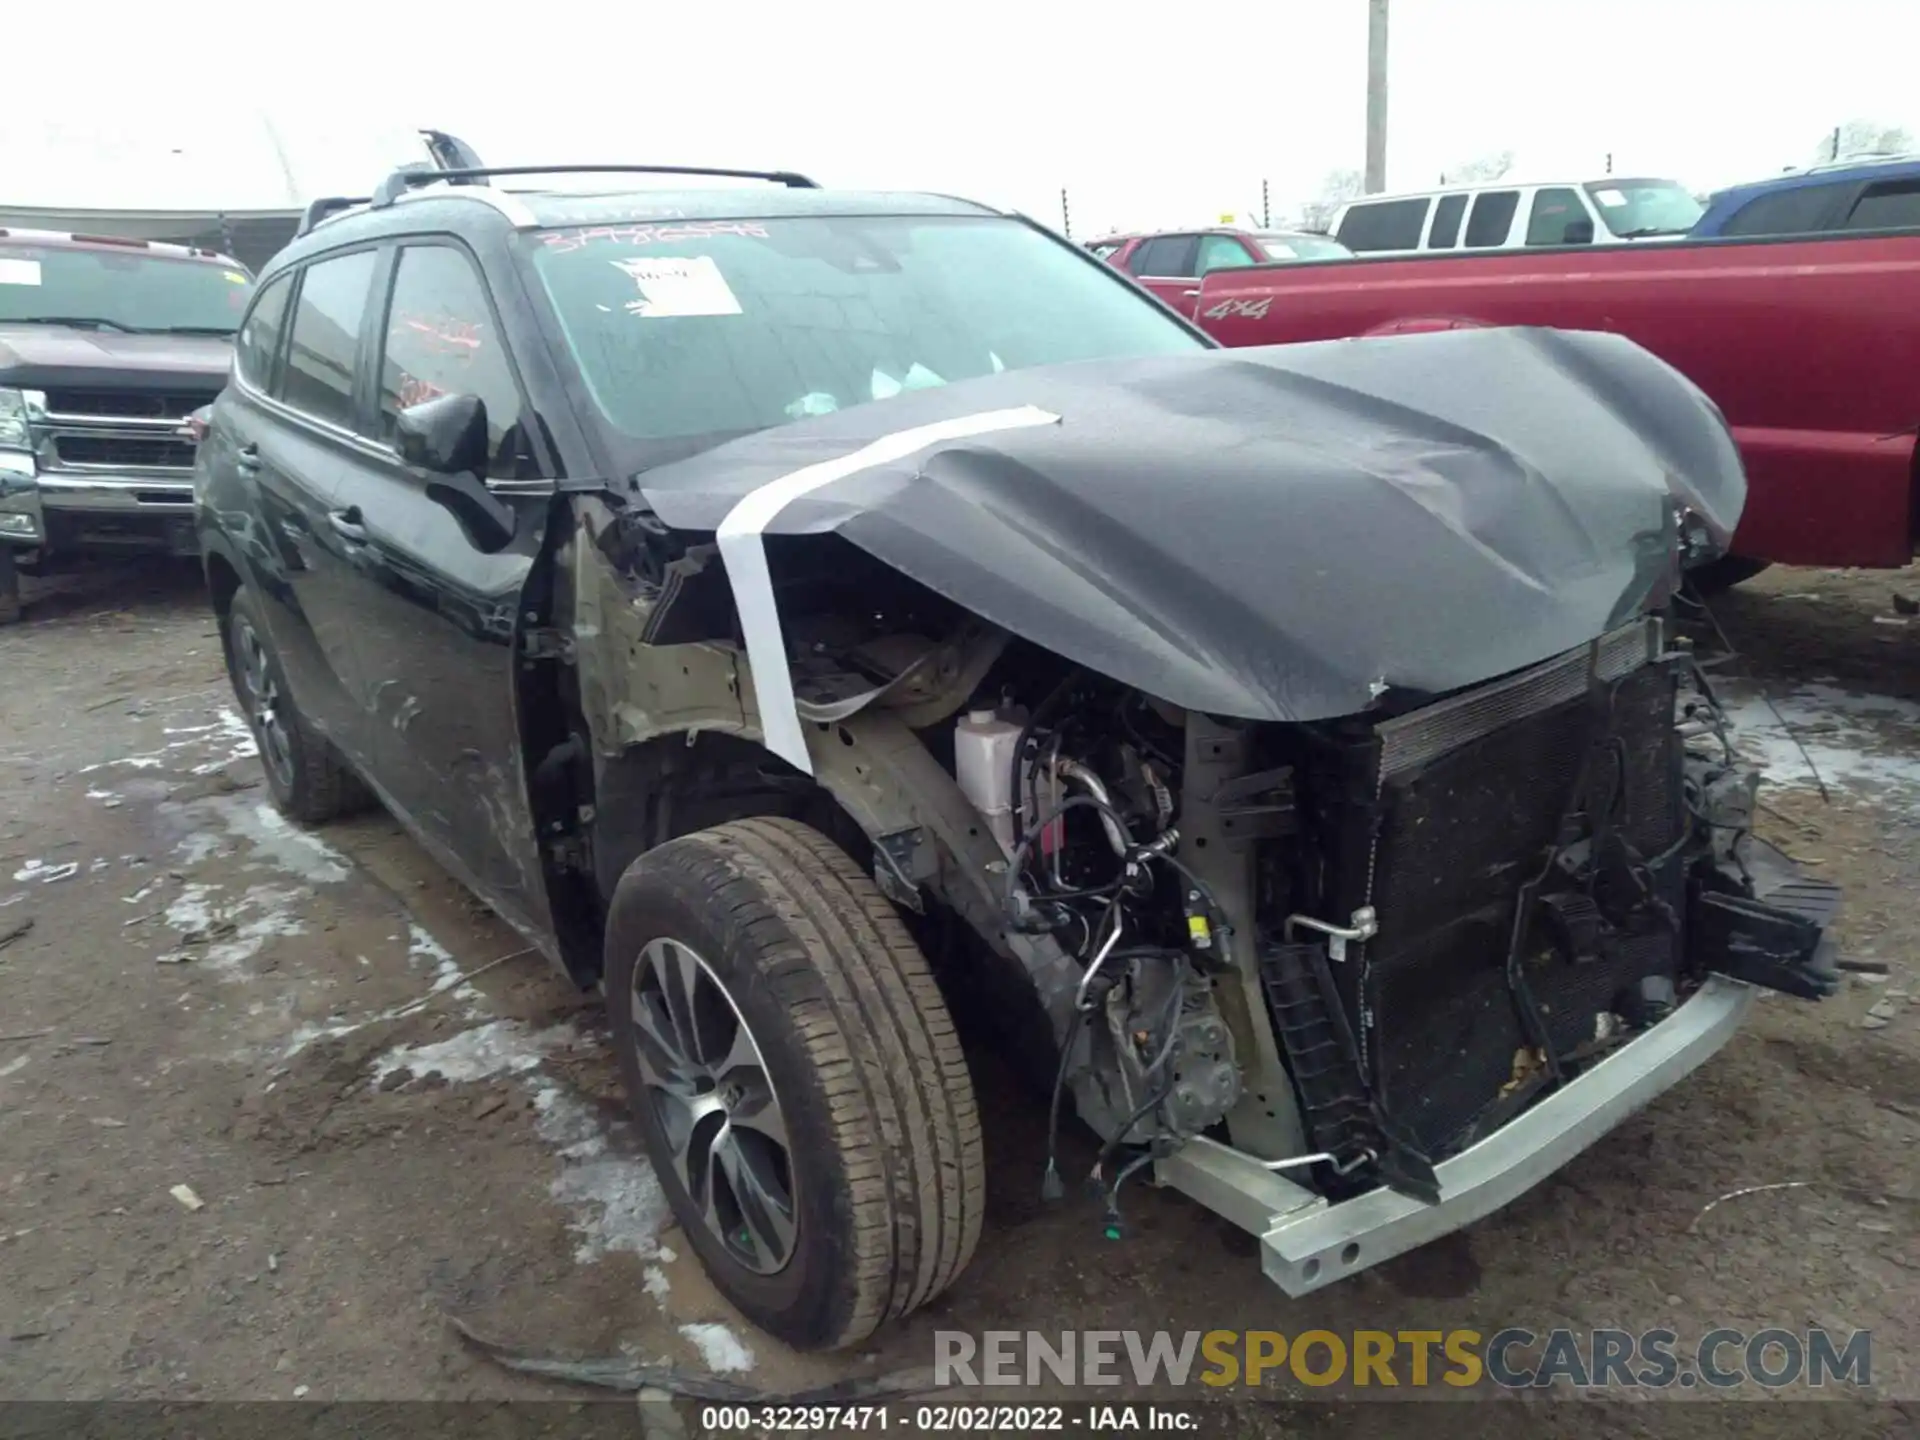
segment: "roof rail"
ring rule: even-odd
[[[474,166],[451,169],[408,167],[391,172],[367,202],[373,209],[391,205],[401,193],[420,185],[444,182],[454,184],[483,182],[494,177],[564,174],[629,173],[756,179],[793,188],[820,188],[814,180],[793,172],[668,165],[586,165],[571,164],[491,167]]]
[[[342,211],[369,203],[369,197],[332,196],[318,198],[308,205],[295,232],[295,238],[306,235],[320,224]]]

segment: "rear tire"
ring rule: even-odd
[[[226,658],[233,689],[255,739],[271,797],[283,814],[304,824],[317,824],[364,807],[372,797],[339,752],[299,713],[251,591],[243,586],[235,592],[229,605],[225,637]]]
[[[977,1245],[984,1206],[983,1146],[972,1086],[954,1027],[925,959],[877,886],[828,837],[791,819],[761,818],[728,823],[671,841],[635,860],[616,887],[606,929],[606,992],[615,1044],[636,1119],[673,1212],[718,1289],[752,1322],[792,1346],[811,1350],[847,1347],[930,1301],[955,1280]]]
[[[1696,596],[1710,598],[1750,579],[1770,568],[1772,562],[1733,555],[1727,555],[1688,570],[1685,576],[1686,587]]]

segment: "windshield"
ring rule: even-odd
[[[611,424],[631,437],[653,440],[732,435],[998,371],[1092,358],[1146,356],[1203,349],[1206,343],[1082,253],[1011,219],[960,217],[859,216],[674,223],[541,232],[533,259],[593,397]]]
[[[1704,212],[1704,207],[1678,183],[1660,180],[1593,181],[1586,186],[1605,224],[1616,238],[1634,238],[1658,235],[1686,235]]]
[[[1338,241],[1326,236],[1303,234],[1279,234],[1256,236],[1261,248],[1272,261],[1301,261],[1352,258],[1352,251]]]
[[[0,323],[44,323],[142,333],[187,332],[233,334],[243,313],[253,286],[245,272],[224,264],[154,254],[129,245],[126,249],[31,245],[0,239]]]

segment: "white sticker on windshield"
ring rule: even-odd
[[[743,314],[740,304],[711,256],[693,257],[642,257],[610,262],[633,279],[641,292],[641,299],[628,302],[625,308],[632,314],[645,318],[733,315]]]
[[[1271,259],[1279,260],[1293,259],[1298,258],[1297,251],[1290,245],[1280,242],[1263,242],[1264,248]]]
[[[1609,188],[1595,191],[1595,197],[1601,205],[1610,208],[1616,208],[1624,206],[1628,203],[1626,197],[1620,190]]]
[[[27,286],[38,286],[42,285],[41,266],[39,260],[0,257],[0,284]]]

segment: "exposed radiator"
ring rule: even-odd
[[[1616,629],[1599,644],[1379,725],[1370,859],[1360,902],[1374,907],[1379,932],[1335,968],[1357,1016],[1363,1063],[1385,1110],[1437,1159],[1471,1142],[1481,1123],[1532,1078],[1531,1042],[1509,988],[1505,966],[1520,889],[1544,870],[1596,730],[1589,675],[1611,684],[1613,698],[1589,791],[1614,798],[1615,828],[1638,855],[1652,857],[1668,849],[1681,834],[1680,743],[1673,722],[1676,675],[1672,664],[1650,664],[1662,647],[1657,620]],[[1621,1000],[1649,975],[1675,973],[1681,937],[1644,910],[1625,927],[1610,927],[1605,946],[1579,963],[1549,945],[1529,944],[1523,971],[1558,1055],[1610,1039]],[[1676,913],[1684,908],[1680,868],[1671,864],[1658,876],[1657,896]]]

